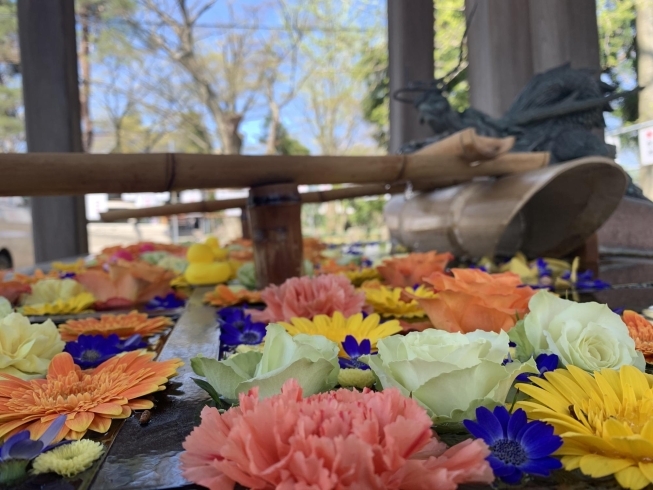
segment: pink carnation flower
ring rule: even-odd
[[[250,489],[317,490],[353,488],[375,490],[455,490],[458,484],[467,482],[490,483],[495,479],[486,458],[491,453],[483,440],[468,440],[448,449],[445,444],[432,437],[431,421],[423,408],[393,389],[380,392],[339,390],[303,398],[301,388],[295,379],[285,382],[280,394],[259,401],[257,387],[240,396],[240,405],[221,414],[214,407],[204,407],[201,422],[182,444],[186,451],[181,457],[183,473],[188,480],[213,490],[234,488],[235,482]]]
[[[270,286],[261,292],[261,299],[266,303],[267,307],[264,311],[250,310],[253,321],[270,323],[280,321],[289,321],[294,317],[311,318],[317,315],[333,315],[337,310],[347,317],[361,312],[365,302],[365,293],[358,293],[345,276],[339,275],[323,275],[313,278],[304,277],[287,279],[281,286]]]

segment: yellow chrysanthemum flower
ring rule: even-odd
[[[65,272],[80,273],[86,270],[86,265],[84,259],[79,259],[72,263],[67,263],[59,261],[54,261],[51,265],[54,270],[61,272]]]
[[[425,312],[414,299],[406,301],[401,297],[404,291],[419,297],[428,298],[436,297],[433,291],[421,286],[414,290],[410,287],[404,288],[389,288],[385,286],[378,287],[364,287],[361,289],[365,292],[367,304],[373,307],[375,312],[387,317],[402,318],[416,318],[426,316]]]
[[[44,279],[33,285],[31,294],[24,298],[21,312],[26,315],[60,315],[80,313],[92,307],[95,302],[94,296],[90,293],[79,283],[71,279]]]
[[[563,438],[564,444],[556,453],[561,456],[565,469],[570,470],[580,469],[581,472],[594,478],[599,478],[614,474],[617,481],[622,487],[634,490],[642,489],[653,482],[653,378],[632,366],[623,366],[620,370],[604,369],[592,376],[580,368],[569,366],[545,374],[546,379],[531,377],[533,385],[519,384],[518,388],[533,399],[517,403],[517,407],[527,411],[529,418],[543,421],[552,425],[556,433]]]
[[[400,324],[395,319],[380,324],[380,316],[376,314],[369,315],[365,319],[361,313],[346,318],[339,312],[335,312],[333,316],[317,315],[311,320],[304,318],[292,318],[291,323],[279,322],[291,335],[303,334],[316,335],[321,335],[334,342],[340,346],[340,357],[346,357],[347,355],[342,347],[342,343],[349,334],[354,337],[358,343],[367,338],[374,349],[378,340],[402,331]]]
[[[380,279],[381,276],[376,268],[363,268],[359,270],[348,271],[342,272],[350,281],[354,286],[358,287],[367,281]]]
[[[33,462],[33,472],[36,474],[53,472],[65,477],[72,477],[91,467],[91,465],[104,453],[104,447],[101,443],[86,439],[73,442],[56,448],[39,455]]]

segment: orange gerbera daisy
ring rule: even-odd
[[[635,342],[635,349],[643,353],[643,354],[647,363],[653,363],[653,324],[643,316],[631,310],[627,310],[623,312],[622,317],[628,328],[630,336]]]
[[[235,290],[225,285],[217,285],[214,290],[204,295],[204,302],[220,307],[230,306],[242,303],[262,303],[260,291],[250,291],[246,289],[241,289]]]
[[[424,253],[412,253],[404,257],[386,259],[383,264],[377,267],[378,272],[383,276],[385,283],[393,287],[412,287],[418,284],[424,284],[423,279],[431,274],[444,271],[448,263],[455,257],[449,252],[439,254],[434,251]]]
[[[166,317],[156,317],[148,318],[147,314],[132,311],[128,314],[116,315],[111,314],[103,315],[99,318],[87,318],[76,320],[70,320],[59,326],[59,331],[64,341],[74,341],[81,335],[102,335],[106,337],[112,334],[117,334],[121,339],[125,339],[135,334],[139,334],[143,337],[147,337],[159,333],[168,327],[173,325],[172,320]]]
[[[38,379],[27,381],[5,374],[0,375],[0,438],[5,438],[23,430],[29,430],[33,439],[39,438],[59,415],[67,414],[66,423],[57,436],[54,442],[64,439],[81,439],[88,430],[103,433],[109,430],[111,419],[128,417],[133,409],[148,409],[153,407],[153,402],[140,397],[165,389],[164,385],[183,363],[178,358],[161,362],[153,361],[155,352],[133,351],[110,359],[91,371],[81,371],[68,353],[60,353],[53,358],[49,366],[46,379]]]

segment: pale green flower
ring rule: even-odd
[[[256,275],[255,266],[253,262],[247,262],[240,266],[237,271],[236,277],[240,284],[249,290],[256,290],[257,286],[257,280]]]
[[[499,333],[478,331],[465,334],[432,329],[421,332],[412,332],[405,336],[391,336],[377,342],[378,354],[365,358],[378,379],[377,387],[381,389],[398,388],[405,396],[414,398],[425,408],[436,422],[457,422],[467,418],[475,419],[475,409],[481,406],[492,407],[504,403],[515,377],[522,372],[538,372],[533,359],[526,363],[514,362],[502,365],[509,353],[509,337],[504,331]]]
[[[353,369],[340,369],[338,377],[338,384],[342,387],[348,388],[353,387],[361,389],[372,386],[375,381],[374,374],[371,370]]]
[[[26,296],[22,303],[24,305],[36,305],[53,303],[60,299],[64,301],[70,300],[87,291],[80,283],[72,279],[43,279],[32,286],[32,291],[30,295]]]
[[[37,474],[53,472],[65,477],[72,477],[91,467],[94,462],[104,453],[104,446],[100,443],[86,439],[82,439],[58,447],[41,454],[33,461],[33,473]]]
[[[579,303],[562,299],[551,293],[541,290],[531,298],[529,304],[530,313],[526,316],[520,329],[511,336],[517,344],[518,356],[524,356],[523,351],[534,356],[544,353],[557,355],[563,366],[572,365],[591,372],[606,368],[617,369],[624,365],[632,365],[643,371],[645,367],[645,361],[643,355],[635,350],[635,342],[630,336],[626,325],[619,315],[611,311],[607,305],[593,302]]]
[[[41,324],[31,324],[26,317],[18,313],[11,313],[0,320],[0,373],[9,374],[24,379],[29,379],[45,375],[51,360],[55,355],[63,351],[65,345],[54,323],[50,319]]]
[[[198,356],[190,360],[192,368],[196,374],[205,377],[208,384],[200,383],[215,399],[217,394],[229,403],[237,403],[239,394],[245,393],[255,386],[259,388],[259,396],[263,398],[280,393],[283,383],[291,378],[297,379],[302,388],[305,396],[329,390],[336,385],[339,371],[338,359],[339,345],[321,336],[299,334],[293,337],[280,325],[270,324],[267,328],[263,352],[254,351],[237,354],[223,361]]]
[[[13,308],[11,304],[6,298],[2,297],[0,297],[0,318],[4,318],[5,317],[13,312]]]

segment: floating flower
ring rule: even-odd
[[[366,360],[378,378],[377,389],[398,388],[405,396],[413,398],[426,408],[436,422],[454,422],[474,418],[476,408],[480,406],[493,407],[504,403],[515,378],[523,372],[536,372],[535,361],[523,363],[516,361],[504,365],[504,361],[509,355],[509,339],[505,332],[495,333],[478,330],[467,334],[451,333],[434,329],[428,329],[422,332],[411,332],[404,336],[394,335],[378,341],[378,355],[369,356]]]
[[[514,326],[519,317],[523,317],[528,310],[528,301],[536,291],[531,288],[522,286],[520,277],[513,273],[488,274],[477,269],[452,269],[453,277],[438,272],[425,279],[438,294],[428,299],[415,298],[426,313],[435,328],[453,332],[470,332],[478,329],[497,332],[501,330],[507,331]]]
[[[373,308],[375,312],[385,317],[404,318],[417,318],[425,316],[426,313],[416,300],[415,297],[430,298],[434,297],[434,293],[423,286],[418,287],[417,289],[409,288],[389,288],[385,286],[373,284],[364,284],[362,290],[365,293],[366,303]],[[411,294],[410,298],[406,296],[407,292]]]
[[[367,281],[375,280],[380,279],[381,276],[375,268],[368,267],[364,267],[356,270],[343,272],[344,274],[354,286],[359,287]]]
[[[217,285],[214,290],[204,295],[204,302],[217,307],[231,306],[244,303],[261,303],[261,293],[257,291],[252,291],[242,288],[235,288],[224,285]]]
[[[379,314],[373,314],[365,317],[360,313],[345,318],[341,312],[335,312],[332,316],[318,315],[311,320],[304,318],[293,318],[290,323],[279,322],[291,335],[303,334],[314,335],[321,335],[325,337],[339,345],[343,344],[348,336],[353,336],[354,340],[361,342],[367,339],[371,344],[372,348],[376,350],[376,345],[379,339],[403,331],[397,320],[393,320],[382,323]],[[346,356],[344,347],[340,349],[340,356]]]
[[[257,278],[256,273],[255,266],[253,262],[246,262],[242,264],[236,273],[236,278],[240,284],[244,287],[249,290],[255,290],[257,287]]]
[[[59,272],[56,270],[51,270],[47,273],[45,273],[40,269],[37,268],[31,275],[18,273],[17,272],[13,274],[13,280],[19,282],[23,284],[31,285],[36,283],[45,279],[59,279]]]
[[[607,305],[592,302],[581,304],[559,298],[555,295],[546,291],[539,291],[530,301],[529,306],[530,312],[520,324],[511,331],[511,338],[517,345],[517,355],[521,359],[545,353],[556,354],[563,366],[573,365],[589,371],[605,368],[617,369],[623,365],[634,365],[644,371],[645,363],[642,353],[635,351],[635,341],[630,337],[628,328],[619,316],[610,310]]]
[[[653,324],[643,316],[631,310],[627,310],[622,313],[622,318],[628,329],[629,334],[635,343],[635,349],[644,355],[646,362],[653,363]]]
[[[157,296],[166,296],[170,288],[170,281],[177,275],[173,272],[143,261],[130,262],[120,259],[115,263],[108,264],[109,273],[102,270],[90,270],[77,275],[77,281],[87,288],[96,298],[95,309],[123,308],[146,303]]]
[[[86,268],[86,264],[84,259],[79,259],[76,261],[71,263],[67,263],[58,261],[54,261],[51,265],[53,269],[59,272],[68,273],[78,273],[83,272]]]
[[[7,374],[23,379],[29,379],[43,376],[46,372],[51,361],[55,355],[61,353],[65,345],[54,323],[50,319],[41,324],[35,323],[30,323],[29,319],[18,313],[11,313],[0,320],[0,375]]]
[[[21,311],[26,315],[62,315],[80,313],[87,310],[92,307],[95,302],[94,296],[90,293],[79,283],[72,279],[45,279],[33,285],[31,294],[25,297],[22,301],[22,307]]]
[[[232,356],[223,361],[198,356],[191,359],[192,370],[197,374],[205,377],[211,391],[207,390],[214,398],[221,397],[230,403],[236,403],[240,394],[246,393],[252,388],[257,386],[262,397],[268,397],[279,393],[284,382],[291,378],[296,379],[307,395],[327,391],[336,385],[339,369],[337,357],[339,348],[336,344],[321,336],[313,335],[304,335],[290,336],[281,325],[269,324],[263,352],[252,351]],[[199,386],[205,387],[203,383]]]
[[[0,319],[5,317],[14,312],[13,308],[10,302],[5,298],[0,296]]]
[[[487,458],[495,475],[505,482],[511,484],[516,484],[520,482],[524,474],[548,477],[551,471],[562,468],[562,463],[556,458],[551,456],[563,443],[562,439],[553,433],[555,428],[540,421],[527,422],[526,412],[519,408],[512,415],[502,406],[497,406],[493,412],[484,407],[479,407],[476,412],[476,422],[469,420],[463,422],[468,431],[475,437],[483,440],[490,447],[491,455]]]
[[[13,280],[11,281],[4,281],[0,282],[0,296],[6,298],[11,304],[15,304],[18,300],[22,294],[27,294],[31,293],[31,286],[23,282]]]
[[[159,333],[173,325],[172,320],[166,317],[156,317],[148,318],[147,314],[132,311],[128,314],[122,314],[118,315],[110,314],[101,315],[100,319],[94,318],[87,318],[76,320],[70,320],[65,323],[60,325],[59,329],[63,340],[68,341],[76,340],[81,335],[102,335],[107,337],[112,334],[116,334],[122,339],[126,339],[135,334],[139,334],[143,337],[148,337]]]
[[[262,343],[266,333],[266,323],[253,322],[250,315],[246,314],[241,308],[225,308],[219,311],[220,327],[221,327],[220,340],[221,344],[229,346],[234,346],[242,344],[249,345],[256,345]]]
[[[147,347],[147,343],[143,341],[141,336],[136,334],[121,342],[117,334],[112,334],[107,337],[100,335],[81,335],[74,341],[66,343],[64,350],[72,356],[75,363],[83,369],[93,368],[120,353],[140,349]]]
[[[637,490],[645,487],[653,482],[651,467],[653,459],[653,393],[651,378],[634,367],[625,365],[618,370],[606,369],[595,371],[593,376],[581,369],[571,365],[545,374],[545,380],[533,378],[533,384],[520,384],[516,387],[533,399],[517,403],[518,407],[523,408],[531,419],[541,420],[553,426],[556,433],[563,438],[563,446],[558,451],[565,469],[570,471],[577,469],[593,478],[599,478],[614,474],[617,481],[622,487]]]
[[[365,297],[363,293],[358,293],[344,276],[337,275],[324,275],[313,278],[302,277],[289,279],[280,286],[270,286],[261,292],[261,299],[266,303],[267,307],[264,311],[252,311],[252,317],[255,321],[266,322],[289,321],[293,318],[312,318],[317,315],[332,315],[337,311],[348,317],[360,312],[364,306]]]
[[[338,377],[338,385],[344,388],[359,388],[357,389],[371,388],[374,384],[375,380],[374,373],[368,369],[350,368],[345,368],[339,370]]]
[[[558,368],[559,363],[559,359],[557,355],[553,354],[541,354],[535,359],[540,378],[544,377],[544,374],[548,372],[553,371]],[[529,382],[529,379],[534,375],[527,373],[523,373],[517,376],[516,380],[522,382]],[[514,343],[511,342],[511,347],[514,347]]]
[[[45,451],[51,449],[50,445],[64,425],[66,420],[66,415],[61,415],[55,419],[38,440],[31,440],[29,431],[21,431],[6,439],[0,448],[0,484],[11,484],[16,482],[25,476],[27,467],[30,462],[40,454]]]
[[[447,265],[455,257],[450,253],[443,253],[439,254],[434,251],[423,253],[412,253],[405,257],[388,259],[384,260],[383,264],[377,267],[378,271],[382,276],[385,283],[393,287],[410,287],[416,284],[423,284],[423,279],[435,273],[443,273]]]
[[[33,470],[34,474],[38,474],[52,472],[68,478],[72,477],[91,467],[94,462],[99,459],[104,452],[104,445],[98,442],[85,439],[80,440],[61,446],[42,454],[35,459],[33,463]]]
[[[354,336],[348,334],[342,344],[342,349],[345,351],[346,357],[339,357],[339,362],[341,369],[351,369],[370,370],[369,366],[365,363],[359,360],[363,356],[371,355],[372,345],[369,339],[364,339],[359,343]]]
[[[465,441],[449,449],[432,436],[430,419],[415,401],[403,397],[394,389],[379,394],[368,390],[361,393],[344,389],[303,398],[306,394],[294,379],[284,385],[280,394],[260,401],[257,389],[240,396],[240,405],[221,414],[216,408],[205,407],[201,413],[202,421],[187,438],[183,445],[186,452],[181,455],[183,474],[187,479],[211,490],[233,489],[235,483],[252,488],[313,488],[317,490],[360,488],[371,490],[420,489],[454,490],[459,484],[467,482],[489,483],[495,479],[485,458],[490,452],[482,441]]]
[[[83,371],[74,364],[72,356],[64,352],[55,356],[49,365],[46,379],[23,380],[7,374],[0,375],[0,437],[6,437],[26,429],[35,437],[41,436],[58,414],[67,414],[66,424],[56,437],[54,442],[64,439],[80,439],[89,430],[102,433],[108,431],[112,418],[127,418],[133,409],[149,409],[153,407],[153,402],[142,397],[163,389],[168,379],[176,374],[177,368],[183,364],[178,358],[160,362],[153,361],[155,352],[133,351],[110,359],[91,371]]]
[[[185,306],[185,300],[177,296],[175,293],[172,292],[163,297],[158,296],[149,301],[144,307],[148,310],[167,310],[181,308]]]

